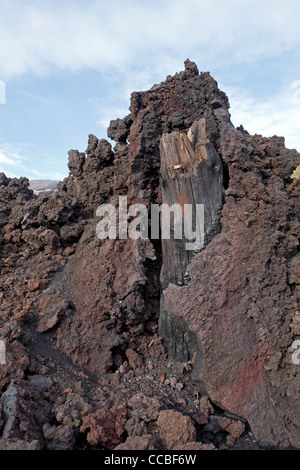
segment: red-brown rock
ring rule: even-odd
[[[6,343],[6,364],[0,366],[0,392],[10,383],[13,378],[18,379],[23,379],[25,371],[29,365],[29,360],[28,353],[24,346],[18,341],[14,341],[10,343]]]
[[[3,412],[5,416],[5,424],[2,438],[4,441],[12,439],[17,439],[29,442],[36,441],[42,446],[44,441],[42,428],[44,424],[48,423],[51,418],[51,407],[50,403],[43,399],[41,391],[26,381],[17,379],[11,382],[10,387],[1,395],[1,403],[3,406]]]
[[[92,446],[100,446],[106,449],[114,449],[122,440],[122,435],[125,431],[126,419],[126,409],[122,404],[119,407],[108,410],[98,410],[94,413],[88,415],[83,418],[83,423],[80,429],[81,432],[87,432],[87,441]]]
[[[167,450],[171,450],[179,446],[189,443],[194,442],[196,438],[196,430],[190,418],[181,414],[181,413],[171,410],[164,410],[159,413],[159,416],[157,422],[158,429],[163,443]]]

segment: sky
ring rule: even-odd
[[[25,176],[31,179],[62,179],[68,175],[68,149],[85,151],[90,132],[99,138],[107,138],[106,130],[111,119],[122,118],[129,113],[130,96],[133,91],[145,90],[184,69],[184,61],[188,58],[195,61],[200,71],[209,71],[229,98],[231,119],[235,126],[242,125],[252,134],[285,136],[287,148],[296,148],[300,153],[300,31],[299,26],[300,0],[178,0],[0,0],[0,171],[11,177]]]

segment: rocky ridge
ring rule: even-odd
[[[299,180],[290,177],[299,163],[299,153],[285,148],[283,137],[250,136],[242,127],[235,129],[230,120],[228,100],[209,73],[200,73],[194,63],[187,60],[183,71],[146,91],[132,93],[129,116],[110,122],[108,137],[117,143],[113,149],[107,140],[90,135],[86,151],[69,150],[69,175],[54,192],[36,197],[30,189],[27,178],[12,179],[0,174],[0,337],[6,344],[6,365],[0,365],[0,449],[186,449],[211,450],[216,449],[299,448],[299,367],[291,362],[291,345],[299,336]],[[107,202],[118,208],[119,196],[127,196],[127,204],[161,204],[166,194],[162,192],[161,145],[163,135],[186,135],[195,122],[204,122],[207,144],[221,161],[222,206],[219,215],[219,224],[204,249],[187,261],[188,279],[184,285],[166,277],[166,252],[160,240],[120,239],[102,241],[96,236],[97,206]],[[180,255],[173,262],[180,267]]]

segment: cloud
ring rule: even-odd
[[[141,70],[145,65],[149,67],[150,74],[158,70],[166,72],[169,67],[168,61],[176,63],[194,54],[191,58],[199,62],[211,59],[221,64],[230,62],[246,63],[266,57],[275,56],[300,46],[298,22],[300,7],[298,0],[287,0],[283,2],[279,0],[242,0],[188,0],[184,2],[177,0],[142,2],[135,0],[67,1],[62,2],[29,0],[2,0],[0,8],[0,44],[6,44],[0,51],[0,78],[14,77],[30,72],[40,75],[54,73],[55,69],[77,71],[86,68],[103,71],[111,67],[123,72],[135,66]]]
[[[235,125],[242,124],[252,133],[285,135],[287,146],[300,148],[297,124],[299,120],[299,104],[290,102],[290,90],[286,89],[275,96],[266,98],[266,68],[271,64],[275,88],[283,77],[291,83],[300,79],[299,61],[300,39],[299,30],[300,4],[299,0],[199,0],[153,0],[149,2],[137,0],[62,0],[0,0],[0,79],[6,82],[9,94],[7,115],[14,116],[12,91],[22,89],[22,78],[27,75],[33,83],[36,77],[45,77],[50,90],[56,87],[56,80],[72,80],[94,71],[99,75],[99,87],[91,86],[90,95],[102,100],[91,99],[91,115],[95,117],[90,125],[91,116],[83,112],[80,122],[89,126],[107,127],[110,120],[127,115],[131,91],[149,89],[152,85],[181,70],[186,57],[194,60],[201,71],[210,70],[216,78],[253,88],[247,92],[237,88],[219,86],[228,94],[231,104],[232,119]],[[36,91],[30,97],[25,80],[24,90],[18,94],[19,99],[32,98],[30,109],[42,112],[52,133],[55,127],[55,143],[42,141],[41,135],[27,137],[26,125],[19,137],[18,118],[14,118],[1,129],[2,139],[6,141],[28,140],[45,149],[47,143],[50,154],[63,153],[66,145],[60,141],[64,126],[73,132],[73,119],[79,111],[62,97],[60,102],[45,93],[43,97]],[[60,157],[51,157],[25,145],[12,143],[0,147],[0,167],[11,174],[33,176],[36,172],[59,180],[67,167]],[[64,116],[64,106],[75,112],[63,121],[58,118],[53,125],[53,116],[59,116],[60,105]],[[262,98],[255,97],[254,89],[259,79]],[[258,78],[255,74],[258,70],[262,72]],[[23,115],[21,110],[16,116]]]
[[[300,100],[295,100],[295,88],[292,87],[294,82],[290,82],[279,92],[265,100],[251,96],[249,92],[236,88],[221,86],[229,97],[231,107],[230,111],[233,124],[238,127],[241,123],[250,134],[260,134],[267,137],[275,135],[285,137],[285,143],[288,148],[296,148],[300,153],[300,137],[299,133],[300,111]]]
[[[14,151],[13,146],[6,144],[2,144],[0,150],[0,172],[5,172],[6,176],[13,177],[18,177],[21,175],[26,175],[31,171],[24,164],[26,157],[25,158]]]
[[[28,148],[23,147],[18,144],[13,144],[1,143],[0,148],[0,165],[8,165],[12,168],[17,167],[22,167],[25,162],[29,160],[27,156],[24,153],[24,151],[27,155]],[[23,151],[23,155],[22,154]]]
[[[6,156],[2,153],[0,151],[0,163],[2,163],[10,165],[14,165],[16,163],[14,162],[16,161],[12,160]]]
[[[58,160],[47,155],[40,155],[34,145],[23,143],[0,143],[0,172],[4,172],[9,177],[16,177],[25,176],[30,179],[34,179],[37,177],[44,179],[50,179],[61,180],[67,175],[65,175],[58,171],[49,170],[43,171],[39,171],[34,168],[34,165],[42,158],[44,162],[53,168],[57,167]]]

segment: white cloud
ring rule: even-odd
[[[34,169],[32,169],[28,178],[33,179],[37,177],[39,179],[50,179],[57,180],[59,181],[64,179],[67,175],[59,172],[51,171],[46,171],[42,172]]]
[[[51,167],[54,168],[57,166],[57,159],[52,158],[47,155],[39,155],[36,148],[32,144],[20,143],[0,143],[0,172],[4,172],[8,177],[16,177],[25,176],[32,180],[37,177],[44,179],[49,179],[62,180],[66,175],[56,171],[51,170],[39,171],[34,168],[35,162],[40,160],[42,158],[47,163],[51,163]]]
[[[0,148],[0,164],[10,165],[12,167],[22,167],[25,162],[29,160],[26,155],[28,152],[28,146],[24,146],[17,144],[13,144],[1,143]]]
[[[291,53],[295,63],[290,65],[296,69],[300,46],[299,22],[300,12],[300,0],[184,0],[153,0],[149,2],[137,0],[48,0],[0,0],[0,79],[6,82],[23,74],[60,77],[59,71],[75,72],[86,70],[95,70],[101,75],[117,73],[118,91],[107,90],[108,98],[101,103],[93,102],[97,124],[106,128],[110,120],[128,114],[129,96],[133,90],[144,90],[183,68],[183,61],[188,57],[196,62],[202,71],[209,67],[222,71],[222,66],[233,66],[233,70],[240,70],[250,65],[249,69],[263,59],[275,58],[279,63],[286,53]],[[228,94],[231,104],[232,119],[235,125],[243,124],[251,133],[260,133],[267,136],[277,134],[286,136],[286,146],[300,148],[300,139],[298,135],[299,111],[300,105],[290,101],[291,90],[284,90],[280,95],[261,100],[243,90],[222,87]],[[37,149],[28,149],[24,144],[0,146],[0,167],[12,174],[61,179],[62,175],[55,172],[56,168],[63,168],[59,158],[42,158]],[[46,107],[59,107],[59,103],[32,94],[33,99]],[[291,78],[291,82],[300,79],[300,74]]]
[[[300,153],[300,137],[299,133],[300,111],[300,102],[295,101],[294,96],[295,90],[292,86],[292,81],[289,85],[285,86],[280,92],[266,100],[259,99],[252,96],[249,93],[237,88],[225,87],[221,87],[229,97],[231,108],[230,110],[232,123],[236,126],[243,125],[245,129],[252,134],[260,134],[267,137],[275,135],[285,137],[285,143],[287,148],[296,148]]]
[[[0,163],[2,163],[6,164],[11,165],[15,164],[14,160],[12,160],[6,156],[2,153],[0,151]]]
[[[105,131],[106,132],[111,120],[118,118],[122,118],[129,114],[128,108],[115,105],[114,106],[105,104],[97,98],[91,98],[87,100],[94,110],[97,118],[96,124],[104,127]]]
[[[143,69],[146,63],[151,73],[158,63],[161,73],[174,73],[167,66],[168,61],[176,62],[190,56],[199,63],[210,58],[220,64],[231,62],[247,63],[267,56],[277,56],[300,45],[299,25],[300,5],[298,0],[263,0],[209,0],[174,0],[143,2],[136,0],[71,1],[59,2],[55,1],[19,0],[14,1],[2,0],[0,8],[0,66],[0,75],[3,79],[29,72],[33,72],[38,75],[53,72],[54,68],[75,71],[86,67],[103,71],[109,66],[124,72],[133,66],[141,64],[139,68]]]
[[[7,176],[12,177],[18,177],[21,175],[27,175],[28,169],[24,163],[26,163],[27,158],[19,154],[20,150],[19,146],[8,144],[1,144],[0,151],[0,172],[4,172]]]

